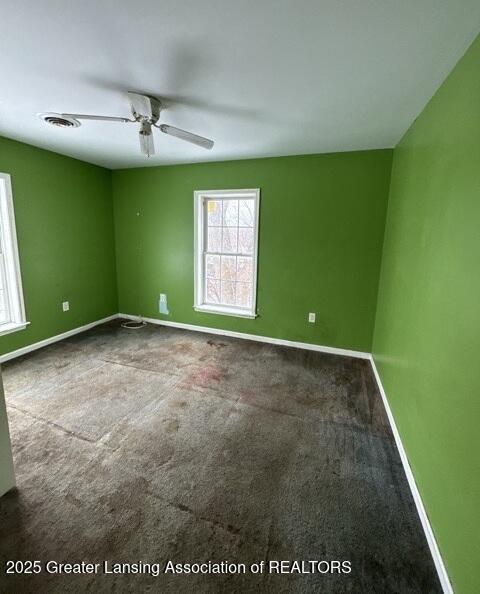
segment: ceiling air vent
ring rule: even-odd
[[[56,113],[42,113],[38,115],[42,120],[49,124],[59,127],[65,128],[78,127],[81,125],[80,121],[72,117],[66,116]]]

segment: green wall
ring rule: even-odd
[[[111,172],[105,169],[8,139],[0,138],[0,171],[11,174],[20,261],[27,319],[31,323],[25,330],[0,337],[0,353],[5,353],[117,312],[111,180]],[[67,299],[70,303],[70,311],[63,314],[61,305]]]
[[[371,348],[391,165],[392,150],[209,163],[123,170],[113,172],[114,207],[116,232],[119,308],[121,312],[174,321],[370,352]],[[202,189],[251,188],[261,188],[259,243],[257,318],[253,320],[195,312],[193,308],[194,297],[193,244],[193,191]],[[159,315],[158,302],[160,292],[167,293],[170,316]],[[308,312],[317,312],[317,324],[308,324]]]
[[[479,503],[480,481],[480,273],[480,39],[478,37],[395,150],[374,342],[374,356],[420,491],[455,590],[462,594],[480,592],[480,514]]]

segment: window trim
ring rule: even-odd
[[[200,190],[194,191],[194,306],[194,310],[199,312],[253,319],[257,317],[256,309],[257,295],[258,253],[259,220],[260,202],[260,188],[252,189],[208,190]],[[204,243],[205,237],[204,204],[205,200],[224,198],[229,199],[242,198],[253,198],[255,202],[253,269],[252,307],[248,309],[232,306],[208,304],[204,303]]]
[[[0,196],[0,214],[1,212],[0,224],[4,224],[6,228],[4,233],[2,233],[5,268],[6,284],[6,297],[9,302],[10,320],[0,325],[0,336],[2,336],[16,331],[25,329],[28,324],[26,319],[23,290],[20,265],[15,219],[12,188],[10,175],[5,173],[0,173],[0,185],[4,187],[0,189],[0,193],[4,191],[4,196]]]

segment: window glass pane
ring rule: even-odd
[[[245,256],[239,256],[237,260],[237,273],[236,280],[243,282],[252,282],[253,272],[253,258]]]
[[[206,281],[206,303],[216,304],[220,303],[220,281],[216,280],[208,279]]]
[[[221,279],[224,281],[230,280],[231,281],[235,281],[236,277],[236,256],[222,256],[221,271]]]
[[[5,301],[5,293],[3,289],[0,289],[0,323],[3,322],[7,321],[7,313]]]
[[[239,200],[239,226],[248,227],[253,227],[254,221],[254,200]]]
[[[218,227],[208,227],[207,252],[222,252],[222,228]]]
[[[222,251],[225,253],[237,253],[237,244],[238,228],[224,227],[223,230],[223,247]]]
[[[206,255],[206,278],[220,279],[220,255]]]
[[[5,274],[6,263],[5,265],[4,255],[0,253],[0,323],[7,323],[11,321],[10,316],[9,308],[8,299],[7,285],[5,277],[6,273]]]
[[[238,200],[223,200],[223,225],[229,227],[234,227],[238,226]]]
[[[221,303],[227,305],[235,305],[235,282],[227,281],[222,281],[221,286]]]
[[[238,231],[238,252],[245,254],[253,254],[254,250],[254,237],[253,228],[240,228]]]
[[[203,289],[203,303],[210,305],[215,312],[217,305],[248,310],[252,310],[256,283],[255,272],[255,263],[256,213],[257,203],[250,193],[243,199],[231,198],[220,192],[213,192],[208,199],[202,201],[202,216],[197,223],[203,227],[199,231],[199,236],[204,238],[204,244],[199,247],[203,250],[203,279],[198,279]]]
[[[214,200],[208,200],[207,203],[208,225],[211,226],[222,226],[222,202]]]
[[[249,283],[240,282],[236,284],[236,305],[243,307],[251,307],[252,303],[252,285],[253,284]]]
[[[10,221],[10,214],[13,210],[13,200],[10,188],[10,177],[5,174],[0,174],[0,242],[3,248],[0,258],[0,288],[2,292],[0,296],[0,323],[7,323],[12,322],[20,324],[25,322],[22,301],[21,287],[18,281],[19,274],[18,263],[16,260],[17,254],[17,240],[14,228],[12,228]]]

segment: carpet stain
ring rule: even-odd
[[[209,346],[214,348],[218,350],[219,349],[223,349],[221,348],[227,347],[227,344],[221,342],[217,342],[212,340],[208,340],[207,343]]]
[[[18,488],[0,499],[0,557],[4,559],[48,559],[67,562],[84,561],[157,562],[171,558],[177,562],[228,561],[247,564],[264,559],[350,559],[354,571],[349,575],[159,575],[37,575],[9,576],[0,572],[0,592],[185,592],[264,592],[268,594],[360,592],[437,593],[442,592],[381,400],[369,364],[348,358],[237,339],[220,341],[210,335],[150,325],[136,332],[124,330],[117,320],[2,365]]]

